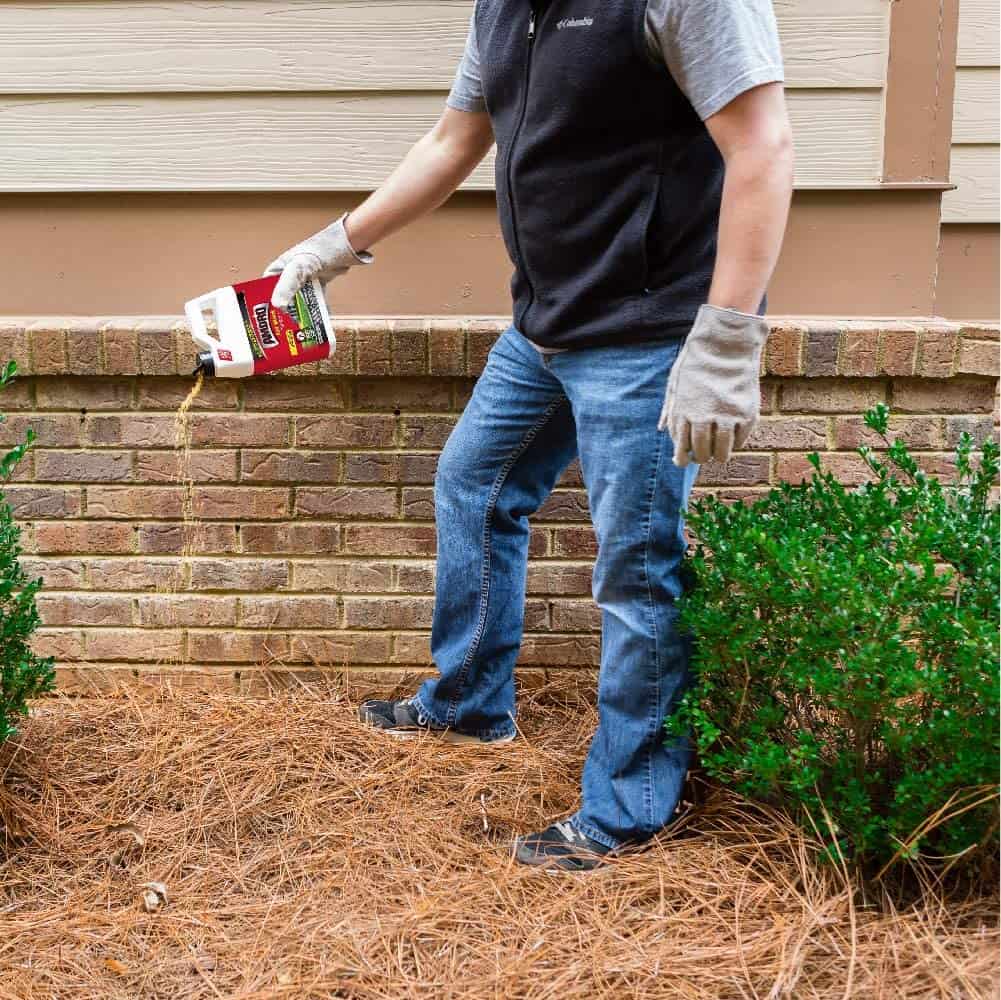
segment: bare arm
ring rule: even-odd
[[[362,251],[442,204],[483,159],[493,143],[493,134],[488,115],[484,112],[466,112],[447,107],[436,125],[412,147],[403,160],[386,181],[349,215],[345,224],[349,240],[356,250]]]
[[[717,260],[708,301],[710,305],[752,313],[758,309],[777,261],[786,225],[793,180],[793,159],[792,142],[782,85],[775,83],[756,87],[742,94],[706,120],[707,127],[725,161],[725,176],[720,221]]]

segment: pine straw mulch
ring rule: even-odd
[[[814,864],[809,843],[782,817],[717,791],[649,849],[589,876],[553,876],[512,864],[510,837],[539,827],[576,806],[578,774],[595,718],[587,697],[561,687],[526,697],[520,718],[524,739],[502,747],[454,747],[427,740],[402,744],[370,734],[353,721],[354,697],[333,686],[263,699],[186,693],[42,702],[17,739],[0,752],[6,839],[0,839],[0,997],[21,1000],[108,998],[518,998],[663,997],[711,1000],[735,998],[974,998],[995,996],[998,945],[996,896],[943,900],[933,891],[920,903],[860,902],[837,872]]]

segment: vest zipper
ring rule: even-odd
[[[512,166],[516,145],[522,129],[526,113],[536,27],[536,12],[532,9],[529,20],[527,37],[528,42],[523,94],[518,121],[513,134],[507,162],[507,178],[508,196],[514,242],[523,275],[529,290],[529,300],[522,314],[521,323],[524,323],[525,318],[534,301],[535,291],[528,270],[518,233],[518,226],[514,192],[514,186]]]

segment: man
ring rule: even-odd
[[[568,464],[578,456],[599,546],[592,591],[603,615],[598,726],[584,767],[581,806],[574,815],[515,843],[517,860],[553,869],[590,870],[612,852],[647,840],[668,822],[678,802],[690,757],[684,740],[666,745],[661,724],[688,682],[689,640],[675,625],[684,553],[683,512],[700,463],[723,460],[743,445],[758,419],[764,296],[781,244],[792,184],[792,156],[777,30],[768,0],[477,0],[463,59],[442,117],[381,187],[349,215],[278,257],[266,273],[282,273],[274,295],[279,306],[310,276],[327,280],[373,258],[365,249],[444,202],[497,141],[496,188],[501,229],[513,264],[513,325],[496,341],[466,409],[442,452],[435,481],[438,561],[431,650],[438,673],[407,700],[365,702],[361,720],[396,737],[428,732],[455,741],[504,742],[515,738],[514,666],[522,635],[529,532],[527,518],[541,505]]]

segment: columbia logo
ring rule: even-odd
[[[593,25],[593,18],[589,17],[572,19],[562,19],[557,24],[557,29],[589,27]]]

